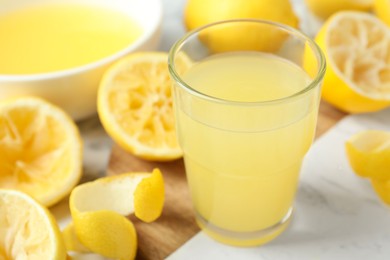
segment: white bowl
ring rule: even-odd
[[[13,96],[28,95],[33,95],[42,97],[61,107],[66,111],[76,120],[82,119],[96,113],[96,99],[97,89],[101,78],[105,70],[115,61],[131,52],[153,50],[157,48],[159,43],[160,37],[162,17],[162,6],[160,0],[6,0],[2,0],[0,7],[0,14],[25,6],[56,2],[61,3],[83,3],[102,6],[123,12],[127,14],[135,20],[143,29],[143,34],[135,42],[118,52],[93,63],[61,71],[47,73],[27,75],[4,75],[0,74],[0,98],[5,98]]]

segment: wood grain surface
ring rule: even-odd
[[[163,259],[169,255],[197,233],[199,230],[195,222],[186,179],[183,161],[179,160],[172,162],[165,163],[149,162],[138,158],[126,152],[116,145],[112,150],[109,162],[107,174],[110,175],[119,174],[127,172],[142,171],[151,172],[153,168],[159,168],[162,172],[165,180],[166,200],[162,215],[158,220],[152,223],[144,223],[138,220],[134,217],[130,217],[136,227],[138,235],[138,248],[137,259]],[[346,115],[346,114],[337,110],[325,102],[321,102],[316,137],[318,137],[324,133]]]

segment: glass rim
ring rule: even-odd
[[[245,18],[246,19],[234,19],[224,20],[207,24],[188,32],[178,40],[174,44],[171,48],[168,55],[168,69],[173,79],[184,89],[193,95],[203,99],[215,102],[220,103],[250,106],[266,105],[289,101],[301,96],[318,86],[324,77],[326,69],[326,62],[325,55],[315,41],[313,40],[307,35],[301,31],[292,27],[277,22],[269,21],[269,20]],[[319,63],[318,69],[314,78],[301,90],[290,95],[280,98],[261,101],[253,101],[249,102],[241,101],[237,101],[221,98],[204,93],[193,88],[183,80],[176,70],[174,60],[177,52],[185,43],[191,37],[199,32],[211,27],[222,24],[235,23],[239,23],[244,22],[262,24],[273,26],[288,32],[290,35],[293,34],[303,39],[307,42],[314,53],[316,58]]]

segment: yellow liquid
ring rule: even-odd
[[[13,11],[0,16],[0,74],[30,74],[50,72],[72,68],[93,62],[118,52],[137,39],[142,33],[141,27],[124,13],[102,7],[72,4],[47,4]]]
[[[179,139],[184,152],[186,170],[192,197],[198,217],[198,222],[206,233],[223,242],[231,244],[245,246],[262,244],[272,239],[284,230],[288,223],[280,223],[290,215],[296,190],[301,163],[313,140],[317,115],[319,91],[314,90],[289,101],[264,106],[224,103],[211,103],[197,98],[187,99],[179,95],[177,99],[180,104],[177,112]],[[193,66],[183,77],[184,81],[193,88],[204,94],[232,101],[251,102],[280,99],[298,92],[307,86],[310,80],[306,73],[296,65],[268,54],[239,52],[227,54],[219,54],[206,59]],[[261,230],[270,233],[263,236]]]

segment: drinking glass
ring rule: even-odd
[[[173,84],[173,92],[176,122],[179,143],[184,153],[185,168],[197,223],[206,234],[223,243],[239,246],[252,246],[264,244],[275,238],[285,230],[292,218],[294,198],[297,190],[300,169],[302,162],[314,139],[322,83],[325,70],[325,57],[315,42],[298,30],[270,21],[246,19],[220,21],[207,25],[190,32],[176,42],[169,52],[169,69]]]

